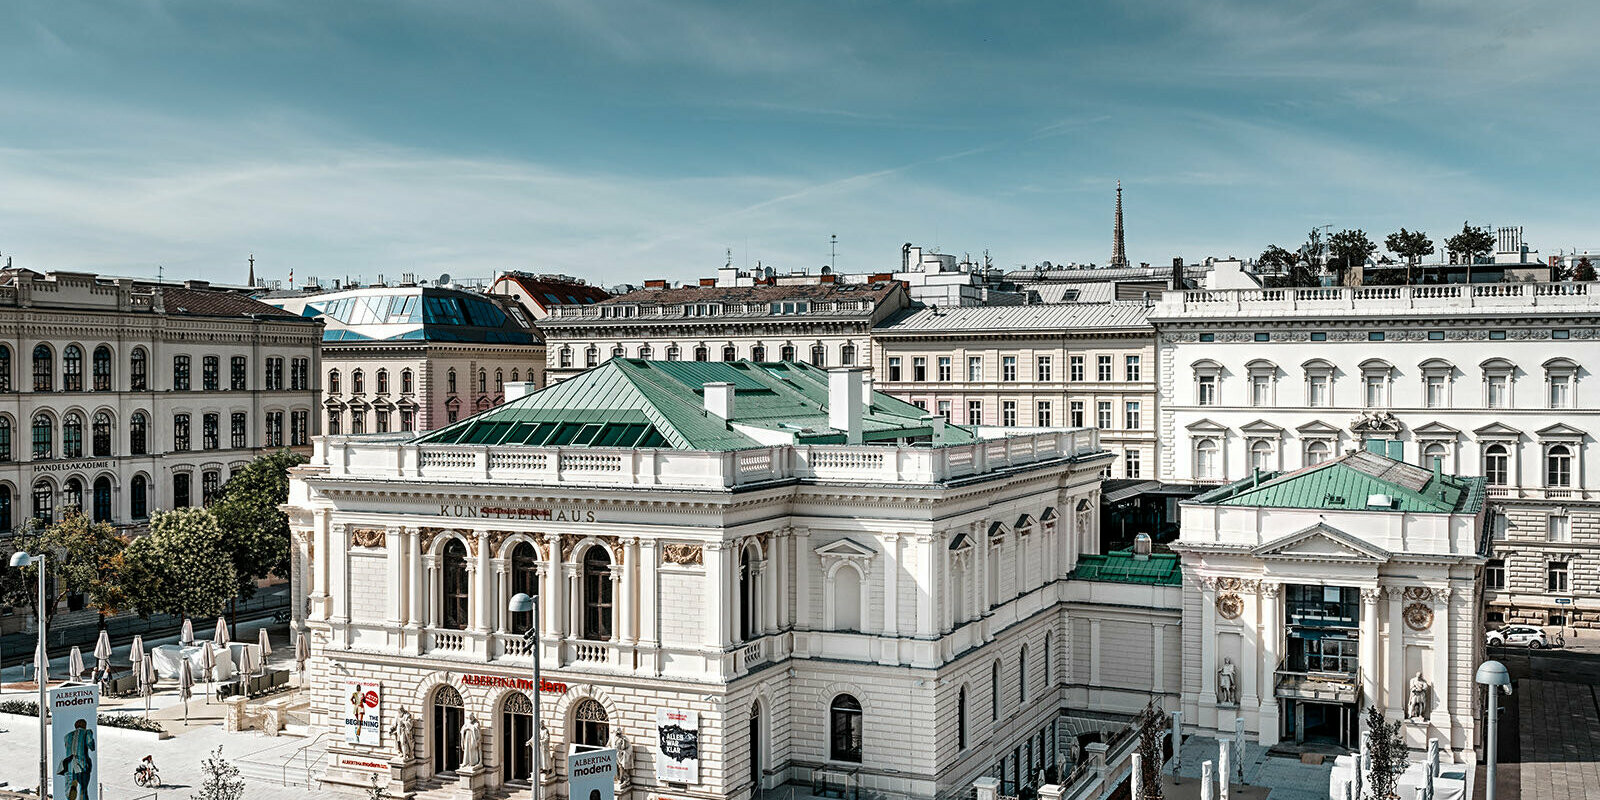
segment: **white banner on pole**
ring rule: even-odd
[[[97,739],[98,684],[77,686],[64,686],[49,691],[52,752],[52,795],[59,800],[96,800],[99,785]]]

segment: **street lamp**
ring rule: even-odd
[[[46,722],[47,707],[46,692],[46,629],[47,611],[45,607],[45,589],[46,557],[42,554],[34,555],[23,552],[16,552],[11,556],[10,565],[15,568],[37,567],[38,575],[37,627],[38,633],[38,665],[35,670],[38,687],[38,712],[40,747],[39,762],[39,798],[48,797],[49,783],[48,761],[49,752]]]
[[[1497,747],[1497,717],[1499,699],[1496,695],[1496,687],[1502,689],[1507,696],[1512,693],[1511,678],[1507,669],[1501,662],[1490,660],[1481,664],[1476,671],[1475,682],[1489,686],[1487,717],[1488,728],[1486,741],[1487,761],[1486,778],[1487,786],[1485,800],[1494,800],[1495,794]]]
[[[542,761],[544,755],[540,740],[541,728],[540,685],[539,619],[537,598],[521,592],[512,596],[508,603],[508,610],[513,614],[533,612],[531,626],[523,635],[524,640],[532,644],[533,676],[532,700],[533,714],[533,735],[531,743],[534,766],[531,778],[531,800],[540,800],[540,779],[543,766]]]

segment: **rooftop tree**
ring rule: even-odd
[[[1435,252],[1434,244],[1425,231],[1409,231],[1403,227],[1398,231],[1386,236],[1385,245],[1387,249],[1404,259],[1407,265],[1407,284],[1415,283],[1411,269],[1418,265],[1423,257]]]
[[[1461,263],[1467,266],[1467,283],[1471,283],[1472,266],[1478,258],[1491,254],[1495,245],[1495,238],[1489,227],[1475,227],[1464,221],[1461,233],[1445,239],[1446,250],[1458,258]]]
[[[1330,254],[1328,264],[1338,277],[1338,282],[1341,286],[1347,283],[1347,277],[1350,269],[1361,269],[1377,249],[1377,244],[1370,239],[1363,229],[1346,229],[1330,236],[1328,243]]]

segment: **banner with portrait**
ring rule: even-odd
[[[50,763],[52,794],[56,800],[97,800],[99,753],[97,749],[98,685],[91,684],[58,687],[49,691],[52,755]]]
[[[381,700],[381,685],[373,682],[349,682],[344,697],[344,730],[346,743],[382,746]]]

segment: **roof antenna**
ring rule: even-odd
[[[725,264],[725,268],[731,268],[732,258],[733,258],[732,247],[725,248],[726,259]]]
[[[830,234],[830,269],[836,270],[836,247],[838,239],[836,234]]]

